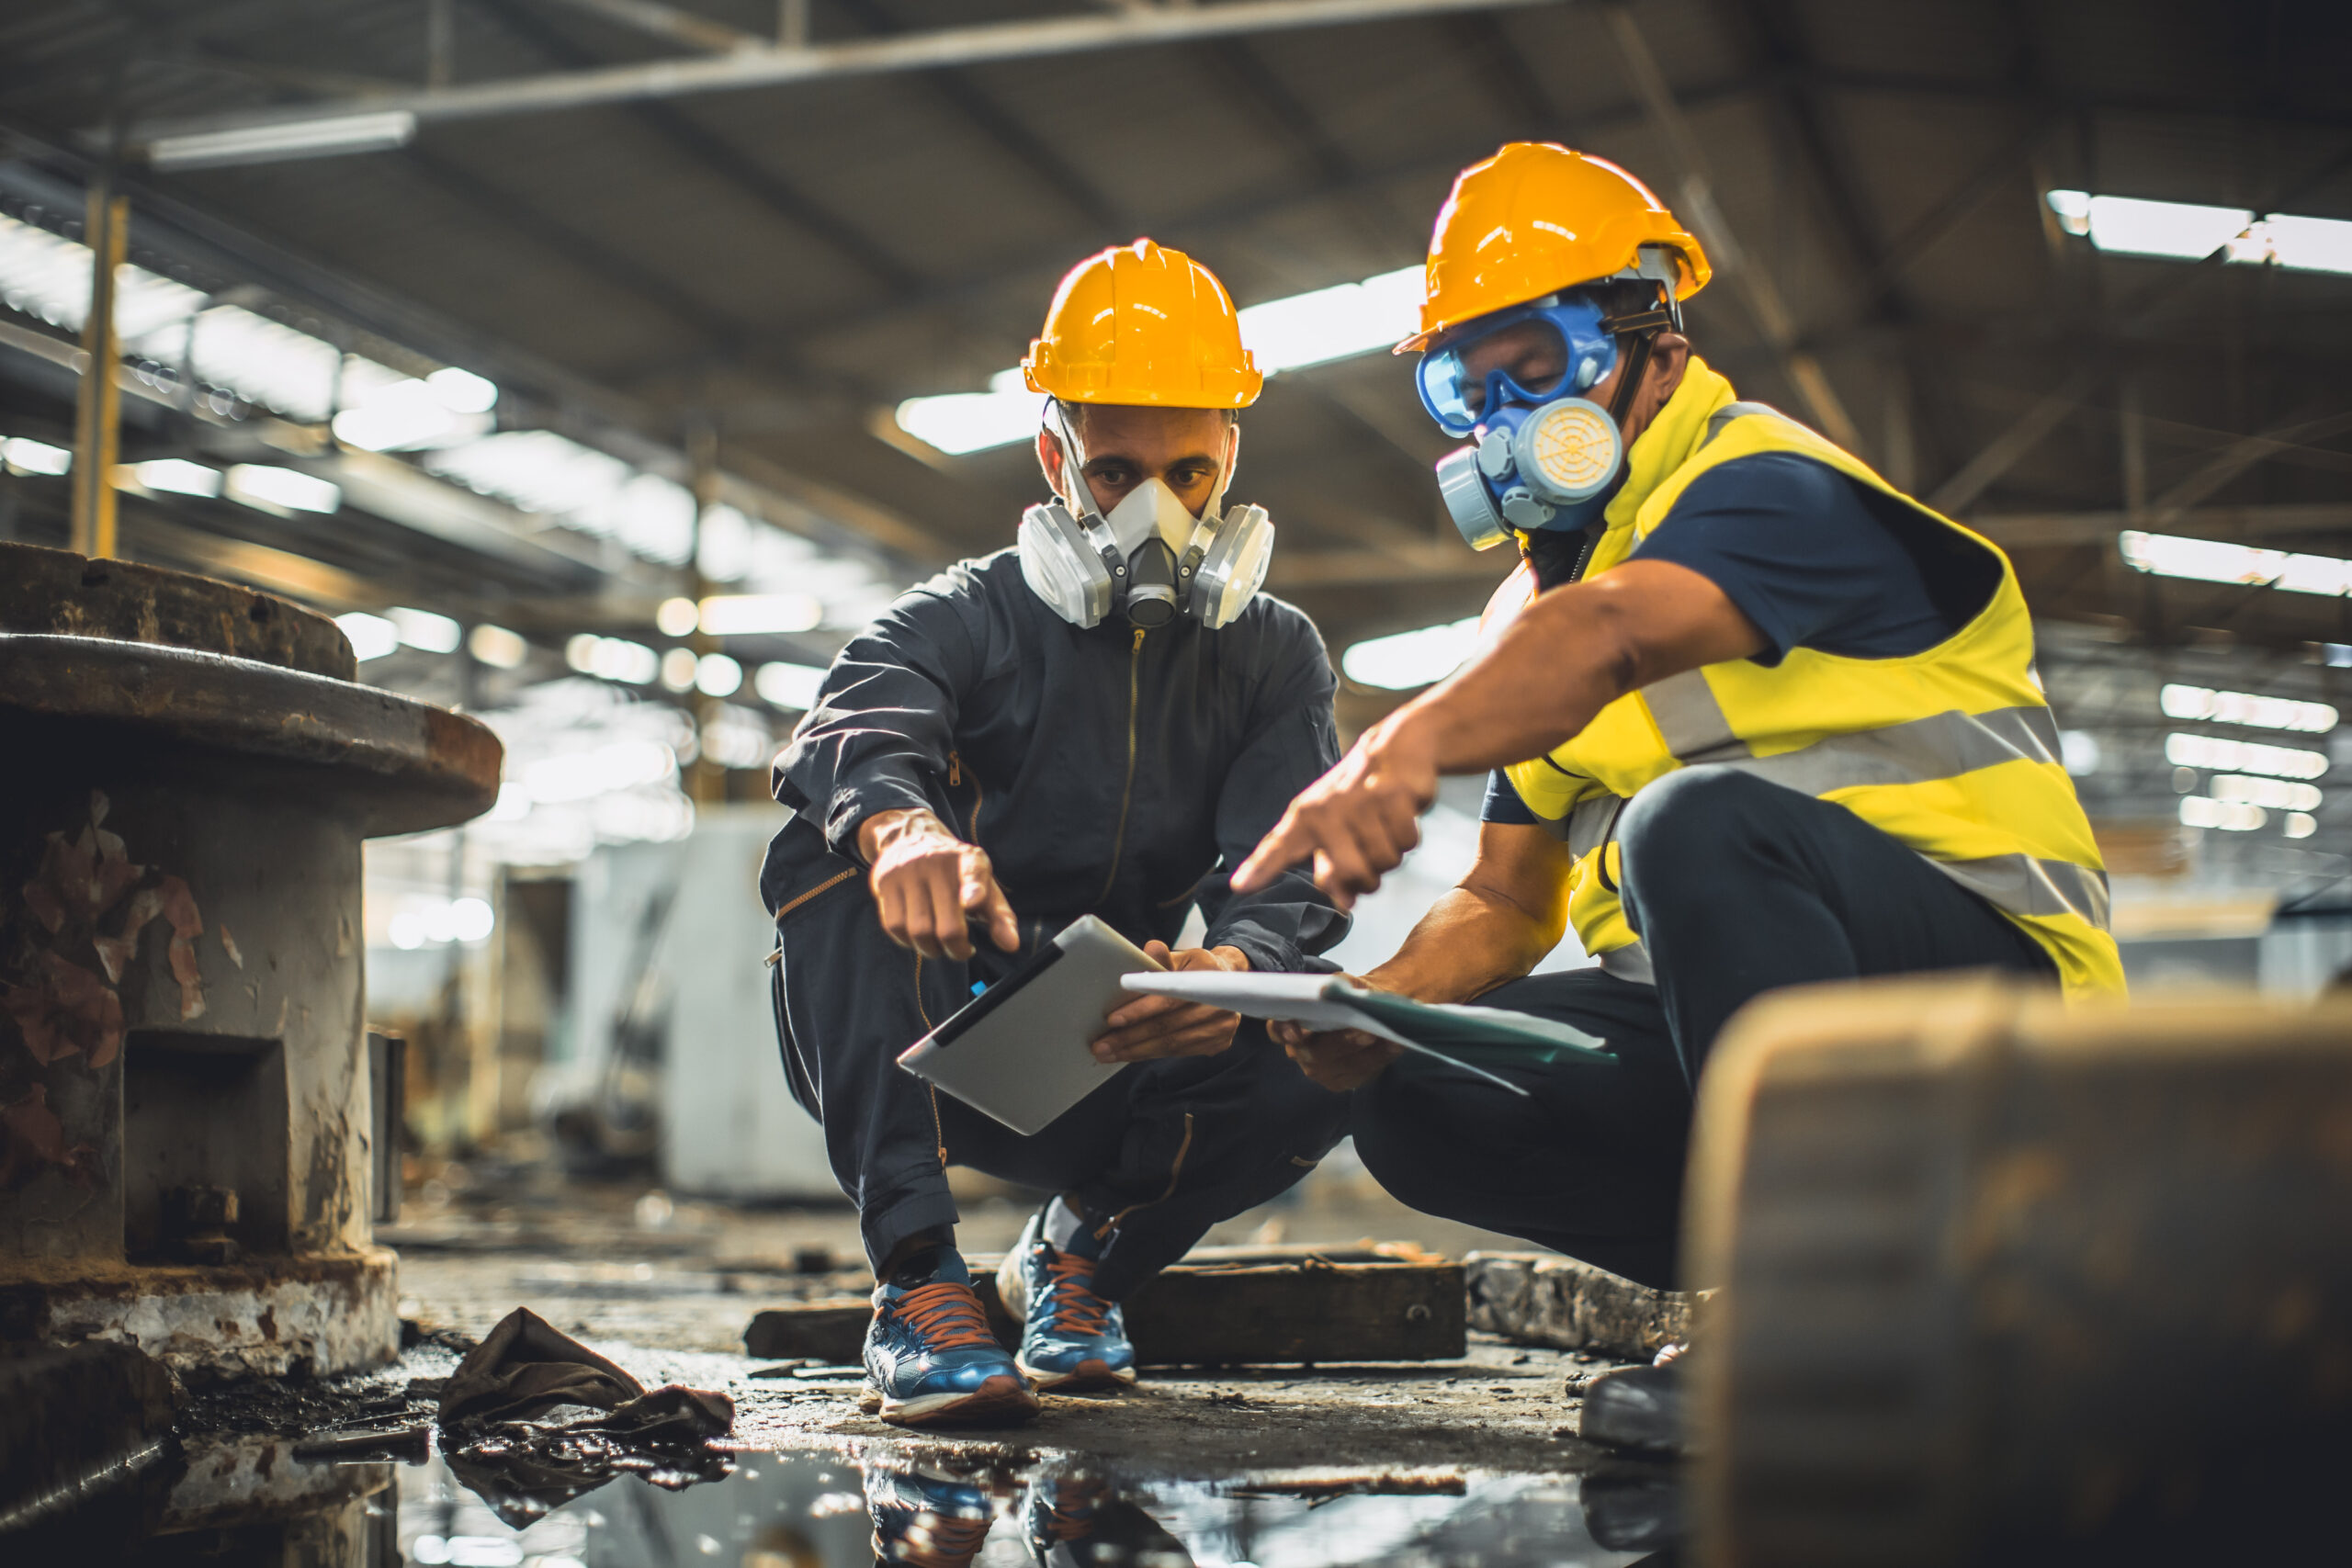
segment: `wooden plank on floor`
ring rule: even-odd
[[[1369,1243],[1327,1249],[1261,1247],[1200,1250],[1137,1289],[1126,1304],[1128,1334],[1145,1365],[1219,1365],[1414,1361],[1454,1359],[1466,1353],[1467,1304],[1464,1267],[1408,1246]],[[754,1317],[744,1337],[748,1353],[761,1358],[856,1361],[871,1309],[862,1300],[837,1297],[763,1311]],[[1018,1326],[997,1300],[993,1261],[974,1258],[975,1282],[1000,1337],[1009,1348],[1018,1341]]]

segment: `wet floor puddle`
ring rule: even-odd
[[[1371,1563],[1454,1568],[1618,1568],[1664,1545],[1664,1477],[1644,1471],[1600,1477],[1499,1475],[1432,1471],[1292,1471],[1219,1481],[1109,1481],[1077,1461],[1046,1461],[1021,1468],[877,1454],[744,1452],[727,1479],[672,1490],[627,1475],[528,1520],[503,1517],[438,1461],[399,1467],[376,1506],[390,1516],[398,1562],[476,1568],[633,1568],[639,1565],[718,1563],[735,1568],[862,1568],[879,1560],[952,1568],[1039,1563],[1082,1568],[1304,1568]]]

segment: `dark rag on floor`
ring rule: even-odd
[[[625,1472],[671,1488],[724,1477],[729,1467],[725,1455],[707,1445],[731,1429],[735,1407],[727,1393],[669,1385],[648,1392],[631,1373],[555,1329],[529,1310],[518,1308],[499,1323],[447,1381],[439,1404],[443,1452],[454,1473],[515,1527]],[[550,1412],[583,1412],[562,1421],[534,1420]]]

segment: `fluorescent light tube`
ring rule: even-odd
[[[283,122],[162,137],[148,144],[147,156],[153,167],[169,172],[387,150],[404,146],[414,135],[417,121],[412,111],[393,110]]]

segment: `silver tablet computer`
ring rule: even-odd
[[[1105,1014],[1133,998],[1119,984],[1124,976],[1164,968],[1094,916],[1080,916],[1029,959],[898,1056],[901,1066],[1023,1134],[1035,1134],[1122,1069],[1096,1060],[1088,1046],[1105,1031]]]

